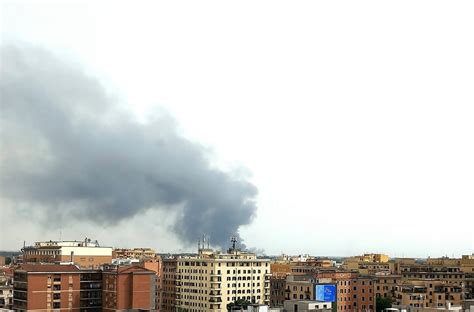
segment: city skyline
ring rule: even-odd
[[[143,246],[166,252],[192,252],[200,236],[206,233],[213,244],[224,248],[232,235],[239,235],[248,248],[262,250],[269,255],[310,253],[314,255],[347,256],[373,251],[400,257],[460,256],[474,251],[473,210],[474,147],[472,143],[474,111],[473,102],[474,43],[468,39],[474,26],[472,2],[449,4],[438,1],[354,4],[347,2],[344,10],[336,4],[302,2],[297,5],[269,2],[237,4],[211,2],[178,4],[78,1],[66,3],[39,1],[2,1],[2,86],[0,146],[11,153],[0,155],[0,212],[3,223],[0,233],[0,250],[17,250],[25,241],[93,237],[109,245],[126,247]],[[160,139],[170,144],[160,149],[147,148]],[[21,88],[13,89],[10,83],[21,76]],[[74,132],[77,121],[85,131]]]

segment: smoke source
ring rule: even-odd
[[[0,88],[1,100],[0,123],[0,195],[10,202],[42,211],[50,222],[60,221],[65,222],[89,221],[102,225],[114,224],[150,209],[160,209],[167,211],[181,209],[173,231],[186,243],[194,242],[204,233],[210,235],[213,244],[226,247],[229,237],[238,233],[239,226],[250,223],[256,209],[254,200],[257,193],[256,187],[248,182],[212,167],[203,147],[179,135],[174,120],[165,114],[146,124],[139,123],[131,117],[118,109],[117,101],[110,96],[96,79],[88,76],[79,68],[61,60],[45,50],[17,45],[1,47],[1,77]]]

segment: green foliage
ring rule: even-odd
[[[240,307],[245,310],[246,310],[249,305],[251,305],[251,302],[247,300],[243,299],[239,299],[234,302],[228,304],[227,306],[227,310],[231,310],[233,306],[234,307]]]
[[[6,257],[5,259],[5,263],[6,265],[10,265],[12,261],[11,257]]]
[[[390,297],[377,297],[376,300],[376,312],[380,312],[387,308],[391,308],[392,306],[392,298]]]

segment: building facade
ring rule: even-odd
[[[210,249],[200,249],[197,256],[181,257],[174,259],[164,259],[163,264],[163,311],[169,311],[184,310],[192,312],[205,311],[227,311],[227,305],[239,300],[245,300],[255,304],[270,304],[270,259],[257,259],[255,254],[244,252],[234,249],[226,253],[217,252]]]
[[[113,250],[112,255],[113,259],[153,259],[156,257],[156,253],[154,249],[150,248],[130,248],[132,249],[124,248],[117,248]]]
[[[22,249],[23,257],[22,263],[71,263],[77,265],[81,268],[88,269],[95,269],[104,264],[110,264],[112,261],[112,247],[101,247],[97,242],[87,238],[83,241],[58,241],[36,242],[34,246],[27,246]]]
[[[114,266],[110,265],[105,267],[102,273],[102,291],[103,295],[102,302],[102,311],[133,310],[156,310],[156,288],[157,282],[155,272],[151,271],[139,266]]]
[[[39,310],[46,311],[60,309],[88,311],[101,311],[101,275],[100,271],[80,270],[77,266],[71,265],[39,264],[24,264],[14,272],[13,305],[15,311]]]

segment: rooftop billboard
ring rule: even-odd
[[[336,285],[334,284],[316,284],[315,287],[315,299],[319,301],[331,302],[335,302],[336,300]]]

